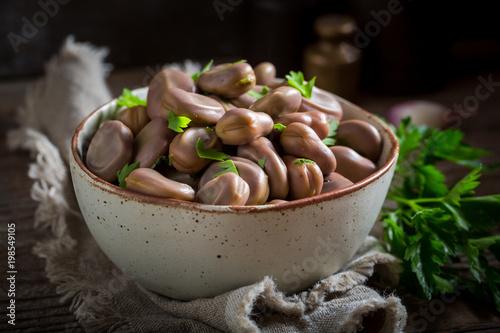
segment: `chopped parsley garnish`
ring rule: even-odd
[[[235,164],[234,164],[233,160],[227,160],[218,164],[218,165],[225,170],[223,170],[215,174],[214,177],[215,178],[223,174],[232,172],[238,175],[239,175],[239,173],[237,169]]]
[[[316,76],[314,77],[305,84],[304,83],[304,76],[302,72],[300,70],[299,72],[289,71],[291,72],[284,77],[288,80],[288,84],[293,87],[297,89],[302,95],[303,96],[307,98],[311,98],[314,84],[315,84]]]
[[[337,132],[337,130],[339,123],[338,121],[334,121],[330,119],[327,120],[327,121],[329,125],[329,131],[328,136],[324,139],[322,140],[324,144],[328,146],[332,146],[334,145],[336,141],[334,138]]]
[[[197,81],[200,75],[204,73],[210,69],[213,63],[213,59],[208,63],[207,63],[203,69],[199,72],[195,73],[196,74],[191,75],[191,77],[194,81],[195,82]]]
[[[263,87],[260,93],[257,92],[252,90],[250,90],[246,93],[253,97],[259,99],[261,98],[269,92],[269,90],[267,86],[263,86]]]
[[[277,124],[274,124],[273,128],[276,129],[277,129],[281,132],[283,132],[286,127],[286,126],[280,123],[275,123]]]
[[[266,161],[266,158],[262,158],[264,159],[261,159],[258,161],[258,165],[263,169],[264,169]]]
[[[120,187],[125,189],[126,187],[126,182],[125,180],[133,170],[139,168],[140,162],[130,163],[132,164],[127,163],[120,171],[117,172],[117,176],[119,184]]]
[[[172,112],[174,111],[170,110],[168,116],[168,127],[178,133],[183,132],[183,128],[186,128],[191,121],[192,120],[187,117],[183,116],[177,116]]]
[[[301,159],[297,159],[293,164],[295,166],[300,166],[306,164],[316,164],[316,162],[309,159],[303,158],[299,158]]]
[[[139,105],[142,106],[146,106],[147,102],[136,96],[132,94],[132,93],[129,89],[125,88],[124,87],[122,94],[117,101],[118,105],[127,107],[127,108]]]
[[[202,139],[198,139],[196,146],[196,149],[198,156],[202,158],[215,160],[222,161],[229,157],[227,154],[220,152],[213,148],[205,148],[205,144]]]

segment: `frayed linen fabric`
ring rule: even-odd
[[[49,229],[51,238],[35,244],[34,253],[46,261],[46,274],[81,325],[88,332],[356,332],[365,329],[381,332],[402,332],[408,315],[399,298],[391,292],[381,292],[368,285],[375,275],[393,281],[397,275],[398,261],[386,253],[378,240],[369,235],[355,256],[339,272],[318,282],[308,290],[294,295],[286,295],[279,291],[271,276],[255,283],[212,298],[198,299],[187,302],[171,299],[145,289],[123,274],[102,252],[89,232],[81,215],[74,195],[68,168],[68,156],[71,137],[78,124],[92,111],[113,98],[105,81],[112,67],[104,62],[108,50],[85,43],[80,43],[69,37],[60,50],[46,65],[45,74],[28,92],[24,104],[17,112],[19,127],[8,133],[8,143],[11,149],[23,149],[31,152],[33,160],[27,174],[33,181],[31,196],[38,204],[34,217],[34,228]],[[174,66],[188,71],[198,71],[199,64],[188,61]]]

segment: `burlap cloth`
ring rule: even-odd
[[[364,328],[368,331],[401,332],[406,324],[406,311],[398,297],[387,291],[380,292],[366,285],[368,278],[372,282],[375,265],[379,277],[392,278],[397,277],[395,258],[384,252],[374,237],[368,237],[359,251],[340,272],[320,281],[309,290],[296,295],[286,296],[278,290],[270,277],[251,285],[208,299],[200,299],[188,302],[177,301],[146,290],[122,274],[105,256],[94,241],[80,215],[69,178],[67,162],[70,139],[75,127],[93,110],[112,98],[105,81],[110,68],[103,62],[108,51],[85,43],[77,43],[69,37],[61,50],[46,66],[46,75],[27,94],[25,103],[18,111],[20,127],[8,134],[8,143],[12,149],[26,149],[32,152],[34,160],[29,169],[29,177],[33,179],[32,196],[39,204],[34,217],[36,228],[50,228],[52,237],[49,241],[38,242],[34,249],[35,254],[46,259],[46,274],[50,281],[57,285],[57,291],[81,324],[89,332],[331,332],[355,332]]]

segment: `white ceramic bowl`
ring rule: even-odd
[[[383,149],[379,163],[379,170],[369,177],[344,189],[283,204],[246,207],[214,206],[161,198],[131,192],[99,179],[85,167],[82,157],[99,123],[111,116],[116,109],[114,100],[96,110],[79,125],[71,142],[70,167],[75,192],[81,211],[90,231],[98,244],[111,261],[127,275],[148,289],[176,299],[185,300],[214,296],[258,281],[265,276],[273,276],[279,289],[287,293],[293,293],[306,289],[319,280],[339,270],[355,252],[368,234],[377,218],[391,182],[398,154],[398,144],[394,135],[386,125],[376,117],[349,102],[339,98],[344,110],[344,119],[362,119],[374,125],[383,137]],[[148,88],[140,88],[133,93],[145,98]]]

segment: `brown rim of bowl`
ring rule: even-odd
[[[382,120],[360,107],[342,98],[335,95],[341,104],[348,104],[362,112],[367,114],[367,116],[382,125],[383,130],[388,134],[389,142],[393,148],[390,152],[387,162],[378,170],[366,178],[345,188],[306,198],[286,202],[274,205],[236,206],[227,206],[211,205],[168,198],[164,198],[140,193],[127,190],[101,179],[88,170],[84,164],[78,153],[78,137],[84,125],[91,117],[105,106],[116,101],[116,98],[100,106],[85,118],[78,126],[71,140],[71,152],[79,167],[90,177],[95,181],[97,186],[103,190],[121,196],[124,200],[131,201],[131,200],[163,206],[169,205],[178,206],[185,206],[194,209],[198,208],[207,211],[212,211],[215,213],[227,211],[238,211],[259,212],[288,209],[293,209],[318,203],[351,194],[363,188],[372,183],[386,173],[397,161],[399,150],[399,145],[396,136]]]

